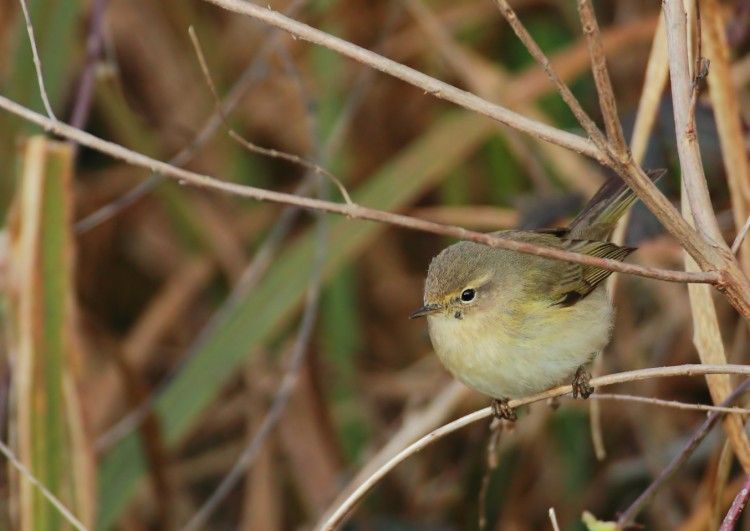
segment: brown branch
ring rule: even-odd
[[[624,394],[596,393],[590,397],[591,399],[602,400],[608,400],[628,402],[634,402],[687,411],[699,411],[750,415],[750,409],[738,407],[731,407],[707,405],[660,399],[651,397],[646,397]]]
[[[514,11],[506,0],[494,0],[501,12],[513,30],[532,56],[543,68],[558,90],[563,100],[568,106],[580,124],[599,149],[605,153],[607,142],[605,136],[585,111],[567,86],[552,67],[548,58],[520,21]]]
[[[511,26],[535,59],[545,70],[560,94],[597,146],[606,156],[605,164],[617,172],[661,222],[680,242],[687,251],[696,259],[703,269],[718,269],[717,264],[720,260],[712,249],[687,222],[650,179],[639,165],[634,162],[626,150],[625,157],[620,157],[597,128],[587,125],[590,121],[573,94],[556,73],[547,57],[522,24],[506,0],[495,0]],[[747,308],[741,310],[746,317],[750,319],[750,296],[742,294],[743,302]]]
[[[620,159],[627,159],[628,148],[619,118],[615,99],[604,52],[599,26],[590,0],[578,0],[577,4],[584,34],[587,40],[591,59],[592,69],[608,140]]]
[[[227,95],[222,104],[222,109],[225,113],[229,113],[237,106],[244,95],[248,92],[252,85],[261,79],[267,67],[266,60],[273,50],[277,48],[287,35],[269,28],[264,34],[263,44],[252,61],[247,66],[237,80],[229,90]],[[149,178],[136,185],[123,194],[92,212],[75,223],[76,234],[82,234],[96,227],[117,215],[150,192],[162,181],[163,177],[158,174],[151,174]],[[221,125],[221,118],[215,111],[205,121],[199,130],[187,145],[169,159],[169,163],[176,166],[183,166],[190,162],[197,151],[212,138]],[[305,3],[305,0],[294,0],[285,8],[285,13],[292,16],[298,12]]]
[[[718,531],[731,531],[735,530],[740,517],[750,497],[750,475],[748,475],[740,490],[734,499],[731,506]]]
[[[733,270],[738,273],[735,288],[741,290],[744,297],[748,296],[747,280],[723,240],[710,199],[698,144],[693,108],[694,97],[697,91],[699,71],[691,77],[687,27],[688,17],[682,0],[666,0],[664,7],[671,84],[674,107],[675,131],[682,175],[683,215],[689,222],[693,222],[702,236],[713,248],[711,256],[722,269]],[[727,361],[715,306],[709,290],[689,286],[689,295],[694,327],[693,342],[703,363],[710,364],[721,364]],[[744,430],[744,422],[740,416],[733,415],[724,419],[724,428],[735,452],[746,473],[750,471],[750,442]],[[718,404],[730,395],[732,388],[731,380],[726,374],[706,377],[713,403]],[[698,270],[694,257],[686,255],[685,264],[688,270]],[[691,21],[697,17],[696,7],[692,12]],[[701,55],[699,44],[695,56]]]
[[[304,40],[323,46],[422,89],[428,93],[531,135],[591,157],[604,163],[607,157],[588,139],[528,118],[499,105],[491,103],[479,97],[373,52],[289,18],[273,10],[240,0],[206,0],[231,12],[247,15],[289,32]]]
[[[8,446],[0,440],[0,451],[3,455],[25,480],[38,489],[41,493],[76,530],[81,531],[88,531],[81,521],[64,505],[62,501],[58,498],[36,477],[32,473],[16,456]]]
[[[723,244],[719,227],[711,203],[697,141],[697,132],[691,109],[691,103],[693,91],[693,79],[690,74],[690,64],[688,50],[687,17],[682,0],[665,0],[664,5],[671,84],[678,153],[687,194],[698,231],[715,245]]]
[[[341,525],[357,504],[384,476],[404,460],[443,437],[468,425],[491,416],[493,408],[487,407],[455,420],[429,433],[402,450],[385,463],[357,487],[330,515],[319,527],[319,531],[330,531]],[[691,364],[687,365],[643,369],[618,373],[591,379],[591,385],[597,388],[622,383],[662,377],[691,376],[714,374],[737,374],[750,375],[750,366],[738,365],[701,365]],[[509,401],[509,407],[514,408],[572,393],[572,386],[566,384],[532,396]]]
[[[687,443],[682,449],[641,494],[618,518],[618,528],[622,529],[631,524],[645,504],[651,500],[662,485],[671,478],[676,471],[681,467],[708,434],[716,423],[721,413],[713,412],[692,435]],[[722,407],[728,406],[750,388],[750,378],[735,389],[722,403]]]
[[[244,138],[229,125],[229,120],[222,106],[222,102],[212,76],[201,45],[193,26],[189,26],[188,32],[202,73],[214,101],[215,109],[223,124],[229,136],[235,141],[249,151],[260,155],[287,161],[302,167],[317,174],[325,176],[335,184],[345,202],[349,205],[353,204],[348,192],[338,177],[318,164],[307,160],[297,155],[270,148],[259,146]]]
[[[631,157],[619,159],[609,145],[600,148],[608,157],[606,163],[621,176],[659,220],[678,240],[702,270],[718,270],[723,278],[720,288],[726,295],[729,301],[746,319],[750,320],[750,283],[724,242],[719,238],[703,237],[704,231],[697,232],[658,189],[641,168]],[[702,197],[695,203],[705,207],[702,217],[716,222],[707,192],[705,180],[693,176],[690,185],[691,193]],[[678,80],[672,79],[673,90],[682,91],[680,117],[676,122],[686,123],[689,116],[690,86],[682,77]],[[683,169],[683,174],[690,173],[703,176],[696,142],[694,137],[692,143],[678,142],[682,149],[688,147],[687,151],[693,159],[689,170]],[[677,51],[669,54],[672,61],[682,51],[684,56],[679,61],[678,75],[687,76],[688,67],[685,43],[674,37],[675,43],[669,48]],[[553,72],[544,54],[540,51],[535,56],[547,69],[560,94],[569,94],[569,90]],[[685,28],[684,12],[680,2],[670,0],[672,8],[681,12],[683,16],[678,18],[677,25],[682,23],[683,35]],[[523,43],[539,50],[524,28],[520,33],[529,41]],[[522,27],[513,13],[512,23]],[[495,0],[501,5],[507,6],[506,0]],[[599,148],[597,137],[592,137]],[[685,140],[685,136],[680,134],[680,139]],[[668,27],[670,18],[666,18]],[[693,164],[697,159],[698,165]]]
[[[356,205],[349,205],[305,197],[218,180],[210,176],[175,167],[59,122],[55,122],[0,95],[0,107],[51,132],[126,162],[172,178],[181,183],[215,190],[246,198],[297,206],[307,209],[344,215],[350,218],[381,222],[413,230],[427,232],[548,258],[584,264],[618,272],[675,282],[719,283],[722,277],[715,271],[689,273],[641,266],[512,240],[468,230],[460,227],[440,224]]]
[[[729,250],[718,249],[702,238],[687,222],[647,176],[643,169],[631,160],[620,160],[608,149],[605,153],[590,140],[566,133],[519,115],[431,77],[357,46],[293,20],[269,9],[238,0],[206,0],[228,10],[257,18],[293,34],[302,39],[321,45],[421,88],[435,95],[528,133],[591,156],[615,170],[636,193],[670,233],[674,235],[703,271],[717,271],[720,277],[718,288],[725,293],[729,301],[746,319],[750,320],[750,283],[742,273]]]

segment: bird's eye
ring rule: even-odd
[[[475,290],[471,288],[466,288],[468,289],[463,290],[460,297],[462,302],[470,302],[475,299],[476,292]]]

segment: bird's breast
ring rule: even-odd
[[[474,314],[467,313],[462,320],[456,319],[451,315],[433,315],[428,318],[429,333],[436,353],[447,369],[466,385],[494,398],[517,397],[539,392],[563,382],[581,365],[587,362],[606,345],[609,339],[612,317],[612,310],[604,289],[598,289],[583,300],[568,308],[538,303],[529,304],[524,306],[509,304],[504,307]]]

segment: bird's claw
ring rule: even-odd
[[[577,369],[572,383],[573,395],[574,398],[578,398],[587,399],[594,391],[594,387],[590,384],[591,374],[582,366]]]
[[[513,408],[508,405],[509,399],[507,398],[502,398],[500,399],[493,399],[491,405],[493,414],[497,419],[510,421],[512,422],[517,420],[517,416]]]

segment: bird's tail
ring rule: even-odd
[[[618,176],[613,176],[604,183],[578,215],[569,225],[570,237],[578,239],[605,240],[614,229],[616,223],[623,214],[635,201],[637,197],[630,187]],[[646,172],[650,179],[654,182],[658,181],[666,172],[665,168]]]

